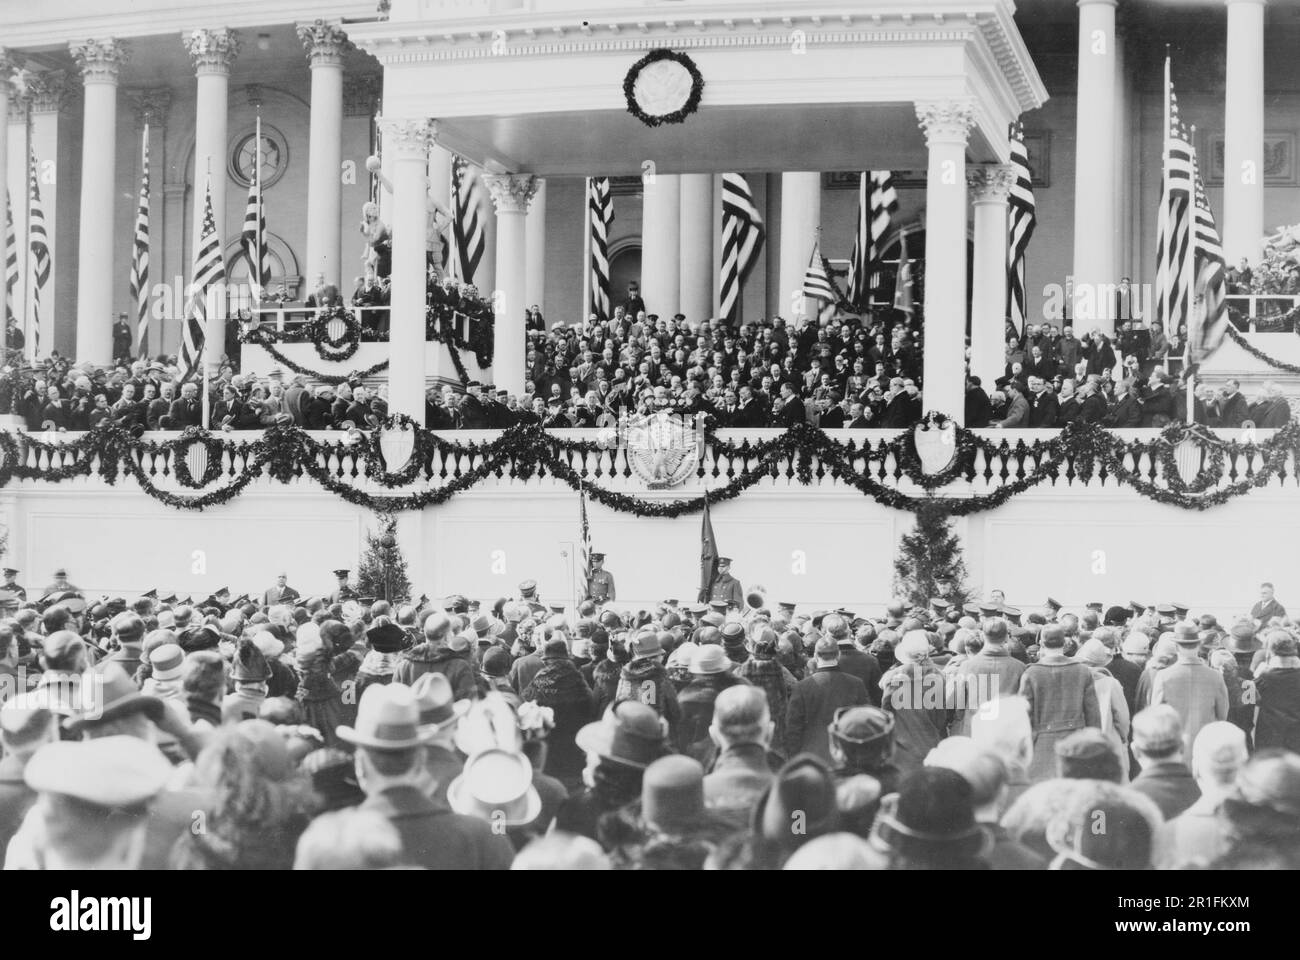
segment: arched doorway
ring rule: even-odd
[[[906,239],[907,256],[912,265],[913,281],[913,301],[919,307],[923,302],[926,275],[924,257],[927,231],[921,226],[902,227],[887,241],[882,259],[881,275],[878,286],[878,297],[892,298],[904,235]],[[971,301],[973,290],[973,240],[967,236],[966,305],[966,334],[969,338],[971,327]]]
[[[639,283],[641,272],[641,248],[639,240],[627,239],[613,246],[610,255],[611,308],[622,303],[626,298],[627,285],[631,280]]]

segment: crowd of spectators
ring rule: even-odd
[[[0,844],[6,868],[303,869],[408,867],[478,869],[1078,869],[1300,866],[1300,657],[1296,626],[1266,583],[1251,613],[1232,620],[1176,604],[1067,610],[1053,600],[1026,614],[996,594],[984,603],[891,604],[877,617],[846,610],[750,609],[666,601],[652,610],[542,603],[532,580],[515,597],[475,603],[462,596],[395,604],[357,597],[345,583],[330,597],[300,598],[284,579],[256,600],[222,591],[205,599],[147,596],[87,601],[71,586],[28,603],[8,573],[0,640],[4,703],[0,708]]]

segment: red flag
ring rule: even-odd
[[[698,598],[698,602],[706,602],[710,599],[711,587],[717,573],[718,550],[712,526],[708,502],[706,498],[704,507],[701,538],[701,584]]]

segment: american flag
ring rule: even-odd
[[[1217,349],[1226,335],[1229,319],[1225,298],[1226,286],[1226,263],[1215,221],[1193,153],[1194,195],[1194,235],[1193,254],[1197,303],[1191,311],[1188,346],[1189,360],[1193,366],[1198,365]]]
[[[906,232],[900,236],[900,250],[895,282],[894,308],[910,316],[914,313],[914,295],[912,271],[907,249]]]
[[[805,272],[803,283],[803,293],[805,297],[813,298],[824,304],[834,304],[838,302],[838,296],[823,263],[818,244],[815,242],[809,265]]]
[[[739,313],[741,288],[762,246],[765,236],[763,221],[754,203],[753,196],[743,175],[734,173],[724,173],[722,177],[723,190],[722,195],[723,225],[720,310],[721,320],[732,322]]]
[[[255,143],[260,146],[255,165],[256,170],[250,182],[249,191],[241,239],[244,254],[247,260],[249,283],[254,300],[261,303],[270,282],[270,262],[266,237],[266,222],[261,177],[261,149],[260,119]]]
[[[1011,126],[1009,134],[1010,159],[1015,178],[1009,197],[1008,296],[1007,314],[1018,334],[1024,331],[1027,315],[1026,280],[1026,253],[1036,225],[1036,211],[1032,185],[1032,173],[1029,167],[1022,122],[1016,121]]]
[[[591,310],[600,322],[608,321],[611,311],[611,302],[608,251],[608,229],[614,218],[609,178],[587,178],[588,213],[590,240],[590,258]]]
[[[883,250],[883,242],[898,207],[897,194],[892,181],[892,173],[888,170],[873,170],[860,173],[857,218],[855,228],[854,244],[848,270],[848,300],[857,310],[867,309],[875,282],[875,276]]]
[[[476,270],[485,250],[485,238],[479,214],[481,195],[478,176],[469,162],[459,156],[454,156],[452,166],[453,235],[456,251],[454,266],[462,283],[472,283]]]
[[[13,300],[15,287],[19,277],[19,270],[17,244],[10,201],[6,190],[5,279],[5,311],[6,325],[15,320],[14,305]]]
[[[149,158],[148,141],[149,131],[146,123],[143,135],[142,158],[142,176],[135,230],[132,262],[129,283],[130,296],[137,308],[137,357],[144,358],[148,356],[148,282],[150,251],[149,216],[150,208]]]
[[[49,246],[39,188],[38,163],[33,150],[30,154],[29,173],[30,204],[29,209],[29,244],[31,255],[30,267],[32,284],[31,300],[32,304],[30,336],[28,340],[34,358],[39,356],[40,340],[40,302],[41,292],[50,277],[52,270],[52,256]]]
[[[583,601],[590,598],[590,584],[592,572],[591,563],[591,544],[585,488],[581,477],[579,483],[580,505],[580,554],[582,562],[582,582],[580,592],[580,596]]]
[[[1178,326],[1187,321],[1192,282],[1187,261],[1188,246],[1191,241],[1190,213],[1193,202],[1193,153],[1178,111],[1177,102],[1169,76],[1169,59],[1165,62],[1168,124],[1165,135],[1161,201],[1158,213],[1157,231],[1156,318],[1166,330],[1177,330]]]
[[[202,370],[205,341],[205,326],[210,309],[219,309],[220,286],[225,286],[225,271],[220,240],[216,230],[211,198],[211,180],[210,175],[205,188],[204,215],[200,240],[195,252],[193,264],[193,280],[189,305],[183,331],[181,351],[182,382],[187,381]]]

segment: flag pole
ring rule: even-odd
[[[262,135],[260,109],[260,103],[257,108],[255,132],[255,174],[257,201],[255,235],[256,240],[253,258],[256,262],[250,264],[251,271],[256,280],[253,286],[257,305],[260,308],[265,292],[262,288],[264,279],[261,273],[261,253],[264,241],[263,232],[263,201],[261,172],[262,164]]]
[[[1189,298],[1188,303],[1189,321],[1196,320],[1198,308],[1197,304],[1196,247],[1196,222],[1198,206],[1197,193],[1200,180],[1198,159],[1195,145],[1196,125],[1190,125],[1189,146],[1192,163],[1192,180],[1187,220],[1188,228],[1188,240],[1185,267],[1188,271],[1189,285]],[[1205,318],[1204,311],[1204,293],[1201,293],[1200,322],[1188,322],[1188,339],[1189,345],[1194,332],[1198,336],[1202,335]],[[1191,371],[1187,377],[1186,387],[1187,393],[1186,403],[1189,417],[1195,422],[1194,394],[1192,386],[1195,371]]]

